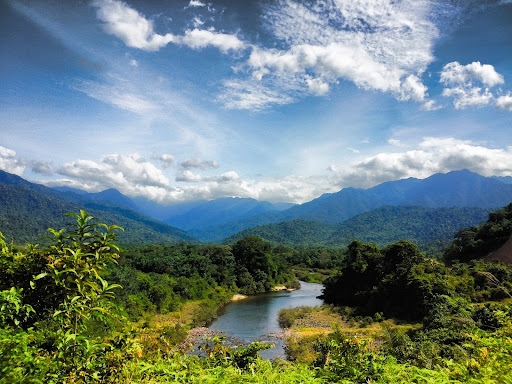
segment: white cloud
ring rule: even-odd
[[[426,0],[407,0],[396,2],[385,0],[356,0],[343,2],[331,0],[302,3],[290,0],[281,0],[275,5],[268,6],[265,17],[270,29],[281,42],[282,49],[254,48],[244,68],[249,72],[251,81],[244,82],[240,80],[237,84],[246,86],[239,89],[227,88],[222,100],[231,108],[246,109],[253,105],[258,109],[283,100],[293,101],[297,93],[326,94],[330,85],[346,79],[362,88],[391,93],[399,100],[423,101],[426,96],[427,88],[421,81],[420,77],[433,59],[432,46],[439,32],[432,22],[432,3]],[[255,104],[253,90],[265,88],[271,93],[282,85],[283,78],[296,83],[289,86],[287,94],[278,99],[262,98]]]
[[[508,94],[497,98],[496,103],[496,105],[498,108],[512,111],[512,95]]]
[[[189,169],[185,169],[184,171],[177,175],[175,180],[178,182],[200,182],[204,180],[201,176],[202,175],[195,174],[191,171]]]
[[[409,75],[402,81],[400,90],[400,94],[399,99],[405,101],[411,99],[415,101],[420,101],[424,100],[427,93],[427,88],[416,75]]]
[[[163,154],[159,155],[155,155],[151,157],[154,158],[152,159],[159,160],[164,168],[168,168],[174,164],[175,158],[173,155],[167,154]]]
[[[131,112],[138,114],[145,114],[149,112],[157,110],[159,106],[151,101],[147,100],[147,96],[143,96],[138,93],[137,90],[132,90],[129,83],[126,83],[115,79],[111,82],[107,79],[108,83],[102,83],[84,80],[75,82],[71,87],[84,93],[93,98]]]
[[[337,185],[341,187],[351,186],[368,188],[386,181],[412,177],[425,178],[435,173],[443,173],[453,170],[468,169],[485,176],[498,175],[512,175],[512,147],[494,149],[481,146],[470,141],[459,140],[452,138],[425,138],[416,149],[404,152],[388,153],[381,153],[357,162],[342,166],[331,166],[330,169],[334,172]]]
[[[492,87],[496,85],[504,83],[504,80],[502,75],[496,72],[493,66],[488,64],[482,64],[479,62],[474,62],[464,66],[456,62],[452,62],[445,65],[441,73],[441,82],[446,85],[451,86],[458,86],[462,85],[472,87],[474,83],[481,84],[488,87]]]
[[[17,156],[15,151],[4,147],[0,145],[0,169],[6,172],[14,174],[21,176],[25,169],[25,162]]]
[[[98,8],[97,17],[105,23],[104,27],[107,32],[123,40],[127,46],[141,49],[149,51],[156,51],[163,47],[169,43],[175,41],[176,37],[172,34],[160,35],[154,32],[152,22],[148,20],[136,11],[123,2],[115,0],[95,0],[92,4]]]
[[[214,31],[195,29],[193,30],[187,30],[184,36],[179,38],[179,42],[188,46],[194,49],[199,49],[211,46],[218,48],[220,51],[225,53],[230,50],[239,50],[244,48],[245,44],[234,35],[214,32]]]
[[[204,25],[204,22],[198,17],[194,17],[193,22],[195,28],[196,26],[196,28],[202,25]]]
[[[53,173],[53,169],[52,165],[48,162],[44,161],[31,161],[30,163],[30,167],[33,172],[45,175],[52,175]]]
[[[324,95],[328,93],[329,91],[329,84],[323,81],[322,79],[318,78],[312,78],[308,76],[306,79],[306,83],[310,92],[311,93],[317,95]]]
[[[138,63],[135,59],[131,59],[129,63],[130,63],[130,65],[134,67],[138,67]]]
[[[215,181],[219,182],[220,183],[225,183],[230,182],[237,181],[241,180],[240,176],[234,171],[228,171],[216,177],[215,176]]]
[[[252,178],[242,176],[233,170],[210,176],[206,176],[193,172],[192,169],[206,170],[214,168],[214,162],[205,162],[197,159],[181,163],[186,164],[175,177],[176,185],[172,185],[160,169],[137,154],[127,155],[114,154],[106,156],[99,162],[80,160],[63,165],[56,171],[65,178],[49,181],[47,185],[65,185],[92,191],[98,191],[110,188],[115,188],[130,196],[143,196],[162,203],[199,199],[212,199],[229,196],[250,197],[261,200],[295,202],[300,203],[309,201],[327,192],[335,192],[345,187],[355,187],[368,188],[384,182],[411,177],[424,178],[436,173],[443,173],[454,170],[467,169],[485,176],[512,176],[512,147],[500,148],[489,148],[470,141],[459,140],[454,138],[431,138],[425,138],[412,149],[393,152],[384,152],[350,163],[329,166],[329,174],[305,176],[290,175],[282,177],[268,177],[259,175]],[[12,152],[0,147],[4,157],[16,157]],[[397,140],[390,139],[389,143],[399,148],[401,143]]]
[[[205,170],[219,167],[219,165],[216,161],[203,160],[196,158],[191,158],[179,164],[182,168],[187,170],[192,169],[198,169]]]
[[[391,145],[399,147],[403,146],[403,145],[399,139],[395,139],[391,138],[386,141]]]
[[[67,163],[58,168],[56,172],[62,175],[75,180],[79,180],[87,189],[96,191],[111,188],[115,188],[126,194],[133,195],[137,195],[148,188],[171,189],[169,180],[162,172],[162,171],[139,155],[135,154],[124,155],[122,154],[112,154],[103,157],[99,163],[89,160],[78,160],[71,163]]]
[[[457,62],[451,62],[444,66],[440,76],[440,82],[446,86],[443,92],[443,96],[448,97],[453,97],[453,102],[456,109],[461,109],[469,107],[479,107],[487,105],[495,98],[489,89],[504,82],[503,76],[496,71],[492,65],[475,62],[463,66]]]
[[[257,111],[263,110],[270,105],[282,105],[291,103],[294,99],[291,95],[287,94],[284,90],[274,90],[257,83],[249,81],[228,80],[223,83],[224,90],[217,100],[224,104],[225,108],[230,109],[237,109]]]
[[[197,0],[191,0],[189,4],[186,8],[193,7],[204,7],[207,5]]]
[[[127,46],[148,51],[157,51],[170,43],[181,45],[186,45],[192,48],[197,49],[204,48],[208,46],[212,46],[218,48],[225,53],[230,49],[238,50],[244,48],[245,44],[234,35],[219,33],[213,31],[197,29],[186,31],[184,36],[175,35],[171,33],[161,35],[155,32],[151,21],[147,19],[137,11],[121,1],[115,0],[94,0],[92,4],[98,8],[97,15],[98,19],[104,22],[104,28],[106,32],[120,38]],[[197,1],[191,1],[189,6],[203,6],[205,5]]]
[[[424,110],[431,111],[437,110],[443,108],[437,104],[436,101],[432,100],[429,100],[425,102],[422,107]]]
[[[448,97],[453,97],[454,99],[453,103],[456,109],[463,109],[469,107],[479,107],[483,106],[488,105],[493,98],[492,94],[487,88],[483,90],[478,87],[468,88],[462,87],[444,88],[442,95]]]

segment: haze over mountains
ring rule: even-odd
[[[336,193],[325,194],[309,202],[299,205],[263,202],[248,198],[225,198],[208,201],[195,201],[166,206],[141,198],[130,198],[113,189],[97,193],[90,193],[68,188],[49,188],[29,182],[0,170],[0,230],[7,236],[13,236],[21,230],[29,236],[36,236],[28,227],[45,228],[49,226],[58,227],[59,218],[65,212],[84,208],[103,220],[125,226],[126,232],[134,230],[137,236],[126,237],[125,241],[192,241],[221,242],[228,238],[233,240],[245,234],[256,234],[270,240],[293,244],[317,244],[342,245],[352,237],[359,236],[363,240],[372,241],[371,233],[379,233],[381,227],[393,227],[395,235],[403,238],[414,233],[420,234],[425,232],[425,228],[439,222],[448,223],[437,231],[433,231],[430,238],[452,236],[459,229],[484,221],[488,212],[512,202],[512,185],[509,178],[483,177],[466,169],[432,176],[422,180],[412,178],[384,183],[369,189],[346,188]]]

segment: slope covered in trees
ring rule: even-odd
[[[355,239],[367,242],[373,242],[381,246],[404,239],[408,239],[418,244],[423,250],[440,251],[452,240],[455,233],[463,228],[482,223],[488,215],[488,210],[481,208],[439,208],[405,207],[400,206],[394,207],[386,206],[356,216],[336,225],[331,225],[320,222],[301,220],[258,226],[242,231],[226,239],[226,244],[248,236],[258,236],[266,240],[279,244],[294,246],[317,245],[345,247]]]
[[[97,193],[80,192],[85,196],[93,200],[110,200],[118,206],[123,205],[130,208],[135,208],[141,213],[191,233],[201,241],[210,242],[221,242],[226,238],[251,227],[296,220],[318,221],[328,224],[337,224],[358,215],[386,206],[412,206],[430,208],[476,207],[491,210],[505,205],[512,201],[512,185],[505,178],[485,177],[466,170],[461,170],[431,176],[425,179],[412,178],[387,182],[368,189],[345,188],[335,193],[325,194],[313,200],[299,205],[263,202],[247,198],[221,198],[209,201],[191,201],[166,205],[159,204],[141,197],[131,198],[121,195],[118,191],[110,190]]]
[[[83,211],[71,216],[76,224],[63,230],[51,230],[52,242],[44,247],[11,247],[0,236],[0,384],[37,383],[246,383],[380,383],[447,382],[454,383],[509,382],[512,369],[512,307],[508,301],[512,287],[512,269],[505,265],[478,261],[446,267],[443,263],[426,258],[411,241],[400,241],[379,249],[375,244],[354,241],[347,249],[338,274],[325,282],[324,298],[340,313],[354,313],[382,325],[379,332],[373,323],[372,336],[348,335],[339,329],[325,330],[309,343],[299,340],[302,349],[311,345],[314,358],[310,363],[260,360],[258,351],[267,347],[257,342],[235,348],[227,347],[219,336],[199,345],[202,357],[188,353],[187,344],[180,344],[189,325],[205,324],[208,315],[238,289],[248,289],[248,293],[265,290],[272,284],[284,281],[289,268],[301,255],[282,246],[275,246],[256,237],[243,238],[231,246],[191,245],[168,245],[137,246],[122,252],[115,241],[120,228],[98,222]],[[180,319],[186,318],[185,308],[189,303],[195,309],[191,323],[171,323],[157,329],[149,325],[148,316],[177,310]],[[384,319],[390,317],[421,322],[402,331]],[[124,311],[129,311],[133,318],[144,316],[144,322],[129,323]],[[139,316],[132,311],[140,308]]]
[[[46,233],[47,228],[52,227],[60,228],[68,224],[68,220],[63,214],[67,212],[75,212],[81,209],[86,209],[101,220],[117,223],[127,229],[120,236],[120,240],[124,243],[145,242],[143,243],[161,242],[194,241],[194,237],[186,232],[145,216],[133,210],[108,202],[91,200],[75,194],[68,194],[59,192],[41,185],[30,183],[17,176],[0,171],[0,227],[8,241],[13,240],[22,243],[29,242],[36,243],[41,242]]]
[[[493,252],[499,249],[510,237],[512,233],[512,203],[500,209],[491,212],[488,216],[487,222],[481,225],[463,229],[456,233],[453,243],[445,250],[444,257],[446,261],[451,262],[456,260],[464,262],[474,259],[481,259],[487,257]]]

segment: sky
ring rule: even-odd
[[[302,203],[347,187],[368,188],[383,182],[411,177],[422,178],[465,168],[485,176],[512,176],[512,0],[268,0],[262,1],[144,0],[78,0],[74,1],[0,0],[0,169],[51,187],[67,186],[95,193],[112,187],[131,197],[143,197],[165,204],[232,196],[249,197],[262,201]]]

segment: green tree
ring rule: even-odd
[[[100,276],[109,263],[115,263],[118,256],[119,248],[115,243],[117,231],[122,229],[115,225],[108,225],[98,222],[96,218],[81,210],[79,214],[67,214],[76,220],[70,230],[63,229],[59,230],[48,229],[54,237],[52,244],[43,250],[48,262],[46,271],[36,276],[32,287],[37,290],[37,281],[47,277],[52,278],[55,285],[61,288],[65,294],[64,299],[53,313],[53,318],[59,325],[56,337],[54,358],[62,364],[66,372],[82,372],[87,375],[92,373],[106,347],[105,343],[92,340],[87,336],[88,322],[91,318],[108,316],[110,300],[113,296],[113,289],[121,287],[116,284],[110,284]]]

